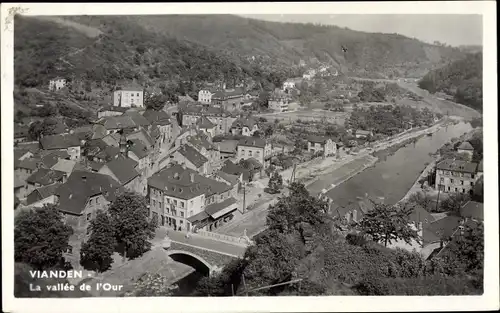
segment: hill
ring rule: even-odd
[[[280,84],[286,78],[277,78],[267,74],[252,66],[241,66],[225,56],[216,53],[199,44],[151,32],[125,17],[114,16],[74,17],[72,21],[68,17],[51,18],[21,17],[16,15],[14,40],[15,58],[15,84],[21,87],[39,87],[46,89],[49,80],[55,76],[62,76],[68,79],[72,86],[84,85],[83,89],[110,89],[124,81],[135,81],[146,87],[151,86],[161,87],[172,93],[195,95],[200,84],[204,82],[223,78],[230,82],[236,82],[251,78],[262,84],[273,82]]]
[[[455,101],[482,112],[482,81],[483,77],[482,70],[483,65],[481,52],[475,54],[467,54],[465,58],[451,63],[441,68],[431,71],[419,81],[419,87],[433,93],[440,92],[453,96]]]
[[[456,48],[433,45],[395,34],[366,33],[338,27],[307,24],[270,22],[229,15],[172,15],[168,16],[138,16],[128,17],[129,20],[154,32],[201,44],[244,61],[255,58],[256,62],[267,64],[298,64],[301,59],[310,63],[316,59],[336,66],[344,72],[354,72],[355,76],[382,73],[382,77],[391,75],[421,77],[431,68],[438,67],[463,56],[462,52]],[[346,47],[348,51],[344,53],[341,46]]]

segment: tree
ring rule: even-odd
[[[48,269],[61,264],[63,252],[69,249],[69,238],[73,233],[72,228],[64,223],[62,215],[54,205],[45,205],[44,207],[22,212],[16,217],[14,231],[14,253],[15,261],[29,264],[38,270]]]
[[[434,208],[434,201],[427,193],[419,192],[418,192],[413,194],[409,197],[408,202],[417,204],[419,205],[427,211],[431,212]]]
[[[36,121],[30,125],[28,132],[30,139],[39,141],[42,136],[50,135],[54,134],[57,123],[57,121],[51,118],[47,118],[42,121]]]
[[[173,291],[170,289],[171,285],[168,278],[158,273],[150,273],[148,272],[139,278],[134,284],[133,290],[125,294],[125,296],[140,297],[154,297],[169,296],[173,296]]]
[[[115,230],[115,236],[117,243],[123,247],[124,251],[124,257],[135,258],[140,256],[151,249],[151,244],[150,240],[154,237],[157,224],[148,221],[148,211],[145,200],[142,196],[130,192],[126,192],[118,196],[110,206],[108,210],[110,217],[112,226]]]
[[[162,94],[154,94],[156,95],[152,95],[145,97],[144,101],[145,103],[145,108],[150,109],[158,111],[162,110],[168,100],[167,97]]]
[[[467,194],[457,193],[453,193],[447,198],[442,201],[441,202],[439,206],[440,208],[440,212],[451,212],[459,216],[461,207],[467,203],[470,199],[470,196]]]
[[[417,232],[410,227],[408,220],[411,213],[411,209],[402,208],[398,206],[374,203],[374,209],[365,214],[358,227],[365,234],[371,236],[372,240],[376,242],[383,243],[385,247],[393,242],[393,240],[403,240],[407,243],[411,243],[411,240],[418,240]]]
[[[106,212],[98,211],[95,218],[90,222],[89,227],[91,232],[89,240],[82,243],[82,247],[80,253],[80,263],[84,268],[100,272],[103,272],[110,268],[113,262],[112,255],[116,246],[115,229],[114,229],[109,216]]]
[[[283,179],[281,175],[280,175],[278,171],[275,171],[270,178],[268,184],[268,192],[272,194],[279,193],[280,191],[283,187]]]

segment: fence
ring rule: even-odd
[[[199,235],[205,237],[209,237],[217,240],[229,242],[239,245],[247,246],[251,244],[252,242],[245,238],[241,237],[236,237],[222,234],[218,233],[215,233],[203,230],[198,230],[195,235]]]

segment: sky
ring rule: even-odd
[[[312,14],[302,15],[286,14],[288,15],[270,14],[249,14],[240,16],[264,20],[282,22],[313,23],[317,23],[347,27],[354,30],[369,32],[396,33],[430,43],[437,41],[453,46],[466,45],[482,45],[482,15],[442,14],[418,14],[413,15],[405,14],[342,14],[334,15],[328,14],[316,15]]]

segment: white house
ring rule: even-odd
[[[52,91],[57,91],[65,87],[67,82],[66,79],[58,77],[55,78],[50,80],[49,83],[49,90]]]

